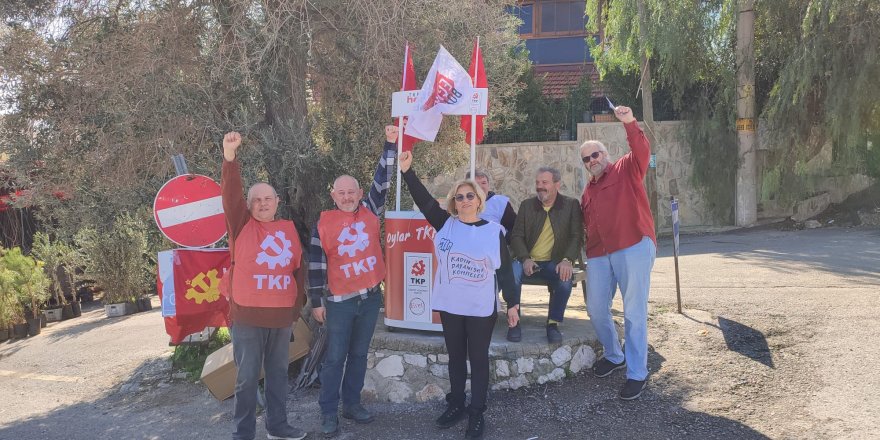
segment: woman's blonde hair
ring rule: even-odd
[[[472,180],[468,179],[462,179],[453,184],[447,196],[446,205],[446,210],[452,215],[458,216],[458,212],[455,206],[455,196],[459,188],[466,185],[470,187],[476,195],[480,202],[477,211],[477,215],[483,212],[485,208],[485,204],[486,196],[481,187]]]

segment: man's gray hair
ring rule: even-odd
[[[476,178],[484,178],[488,181],[491,182],[491,178],[490,177],[484,170],[480,169],[476,169],[474,175],[475,173]],[[466,174],[465,179],[471,179],[470,171],[469,170]]]
[[[551,174],[553,182],[557,183],[561,181],[561,173],[557,168],[547,166],[543,166],[537,169],[536,175],[547,172]]]
[[[253,193],[256,187],[261,185],[265,185],[269,186],[272,190],[275,197],[277,198],[278,196],[277,192],[272,185],[269,184],[265,182],[257,182],[250,187],[248,191],[247,199],[247,203],[249,206],[253,197]]]
[[[579,147],[579,151],[581,151],[586,147],[591,146],[595,146],[599,152],[600,151],[605,152],[607,156],[608,155],[608,151],[606,147],[605,147],[603,143],[597,140],[587,140]]]

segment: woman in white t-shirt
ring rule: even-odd
[[[512,288],[511,261],[501,225],[479,218],[485,206],[485,195],[479,185],[470,180],[463,180],[455,183],[448,194],[446,210],[434,199],[411,169],[412,153],[404,151],[399,158],[402,175],[415,202],[427,220],[437,231],[434,240],[438,266],[431,299],[432,309],[440,313],[444,336],[449,356],[448,364],[451,392],[446,396],[447,408],[436,421],[438,428],[450,428],[467,414],[469,419],[465,438],[481,438],[485,427],[483,413],[486,408],[489,373],[488,349],[496,319],[496,283],[500,281],[505,292]],[[465,387],[468,359],[471,366],[471,403],[465,408]],[[519,318],[515,311],[507,316],[514,326]]]

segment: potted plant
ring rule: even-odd
[[[75,242],[84,266],[83,278],[94,280],[104,290],[103,301],[107,317],[120,316],[127,313],[132,308],[125,303],[133,302],[148,290],[153,273],[146,257],[148,251],[147,232],[144,223],[127,214],[122,214],[115,218],[112,225],[99,230],[93,227],[84,228],[77,233]]]
[[[7,288],[16,295],[19,303],[25,311],[25,318],[28,325],[28,333],[32,336],[39,334],[42,324],[42,317],[41,306],[49,297],[49,280],[44,271],[44,266],[42,262],[23,254],[19,247],[1,251],[0,260],[7,272],[6,277]]]
[[[11,271],[7,270],[0,262],[0,342],[3,342],[13,337],[12,326],[18,319],[22,319],[22,313],[20,310],[20,305],[11,287],[12,276]]]

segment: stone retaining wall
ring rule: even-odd
[[[396,402],[420,402],[442,400],[449,390],[448,371],[448,357],[441,336],[418,334],[399,336],[377,330],[369,355],[363,395],[366,400],[374,400]],[[490,386],[492,390],[516,389],[526,386],[560,380],[592,367],[596,359],[596,351],[588,341],[573,338],[560,344],[494,343],[490,344]],[[469,379],[466,386],[469,392],[470,383]]]

